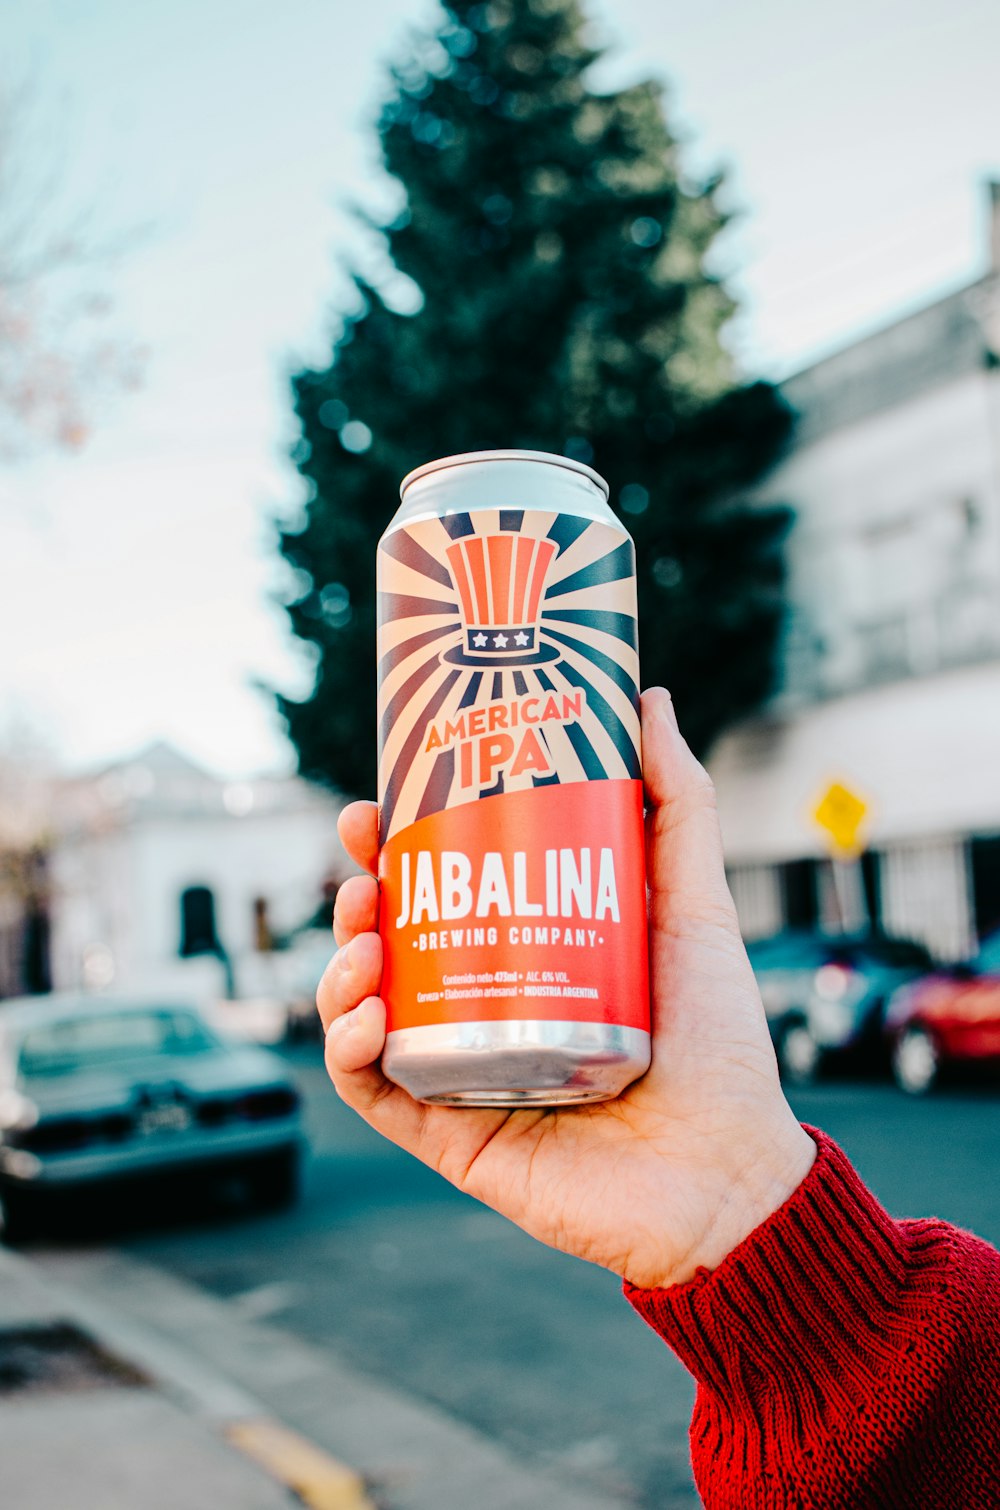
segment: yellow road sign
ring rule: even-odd
[[[813,820],[827,833],[835,849],[843,854],[856,854],[863,846],[859,841],[859,832],[870,809],[868,804],[857,794],[840,782],[834,781],[828,787],[812,811]]]

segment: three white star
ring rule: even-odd
[[[508,637],[503,634],[498,634],[494,636],[493,642],[495,647],[502,648],[506,648],[508,641]]]
[[[473,637],[473,644],[478,648],[486,647],[487,642],[487,636],[483,633],[480,632]]]

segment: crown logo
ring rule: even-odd
[[[546,575],[558,548],[556,542],[512,532],[498,532],[486,536],[468,535],[452,543],[445,552],[459,599],[464,632],[464,644],[444,654],[446,659],[456,664],[490,666],[500,669],[558,659],[558,649],[539,641],[539,622]]]

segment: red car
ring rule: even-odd
[[[890,999],[885,1018],[885,1031],[889,1042],[894,1079],[901,1089],[913,1095],[926,1094],[934,1085],[943,1067],[950,1064],[991,1063],[1000,1071],[1000,930],[991,936],[970,963],[929,975],[896,991]]]

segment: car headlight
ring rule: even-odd
[[[38,1120],[38,1110],[33,1102],[16,1090],[9,1089],[0,1092],[0,1138],[6,1132],[24,1131],[34,1126]]]
[[[823,964],[816,972],[813,981],[813,987],[817,996],[825,1001],[837,1001],[846,996],[851,984],[853,972],[845,966],[834,963]]]
[[[29,1180],[36,1178],[42,1171],[42,1161],[32,1153],[19,1149],[2,1148],[0,1152],[0,1165],[8,1175],[18,1179]]]
[[[813,1002],[809,1016],[809,1023],[817,1040],[824,1045],[834,1047],[842,1045],[851,1035],[854,1024],[853,1012],[845,1001],[819,998]]]

